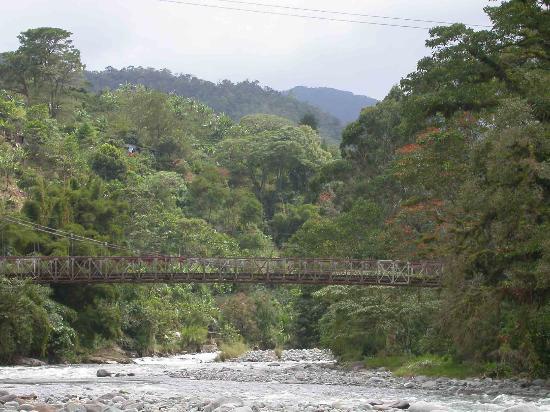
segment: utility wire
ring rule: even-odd
[[[215,0],[221,2],[239,4],[250,5],[264,7],[268,7],[291,10],[313,12],[318,13],[351,16],[374,18],[415,22],[440,24],[451,25],[457,22],[419,19],[400,17],[369,14],[349,12],[321,9],[314,9],[281,5],[238,0]],[[493,26],[480,24],[468,24],[464,23],[466,26],[475,27],[491,28]]]
[[[121,250],[133,252],[131,249],[121,246],[78,235],[73,233],[41,225],[36,223],[13,217],[3,216],[2,219],[7,222],[25,227],[41,232],[60,237],[68,238],[76,241],[94,243],[110,249]]]
[[[286,13],[273,11],[254,9],[247,9],[236,7],[199,3],[189,1],[177,0],[157,0],[158,2],[171,3],[183,5],[188,5],[209,8],[220,9],[236,11],[240,11],[259,14],[263,14],[293,17],[328,21],[353,23],[382,26],[406,28],[426,30],[430,30],[430,27],[417,26],[411,25],[388,23],[376,22],[360,20],[356,20],[335,18],[318,16],[300,14]]]

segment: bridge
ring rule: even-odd
[[[0,256],[0,275],[10,278],[26,279],[36,283],[49,284],[143,283],[247,283],[323,285],[360,285],[432,287],[440,287],[443,270],[442,264],[438,262],[413,262],[393,260],[310,259],[298,258],[203,258],[172,256],[144,256],[140,257],[118,256],[73,256],[61,257],[39,256]]]

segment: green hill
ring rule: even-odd
[[[320,134],[331,143],[339,143],[343,126],[337,118],[322,111],[318,108],[265,86],[261,86],[257,81],[246,81],[235,83],[228,80],[224,80],[216,84],[187,74],[175,74],[166,69],[158,70],[151,68],[135,67],[131,66],[120,69],[109,67],[102,71],[89,71],[85,73],[93,91],[100,91],[104,89],[115,89],[124,83],[138,84],[167,93],[171,93],[196,99],[208,105],[218,112],[223,112],[237,121],[245,115],[261,113],[283,116],[297,123],[305,114],[312,113],[318,121]]]
[[[312,88],[301,86],[297,86],[284,93],[294,97],[298,100],[315,106],[339,119],[344,125],[356,120],[364,107],[373,106],[378,102],[376,99],[362,95],[357,95],[351,92],[332,88],[322,87]]]

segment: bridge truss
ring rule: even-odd
[[[97,257],[11,257],[0,257],[0,275],[10,278],[26,279],[36,283],[55,284],[133,283],[253,283],[286,284],[359,285],[434,287],[440,286],[443,269],[442,264],[437,262],[412,262],[392,260],[305,259],[297,258],[197,258],[162,256],[129,257],[123,256]]]

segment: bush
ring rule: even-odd
[[[230,343],[222,343],[220,346],[220,353],[216,359],[218,361],[226,361],[227,359],[231,359],[236,358],[250,350],[249,348],[245,343],[241,341],[237,341]]]
[[[48,288],[17,280],[7,279],[0,277],[0,362],[11,362],[18,356],[27,356],[44,357],[52,328],[50,321],[47,305],[50,301]]]

